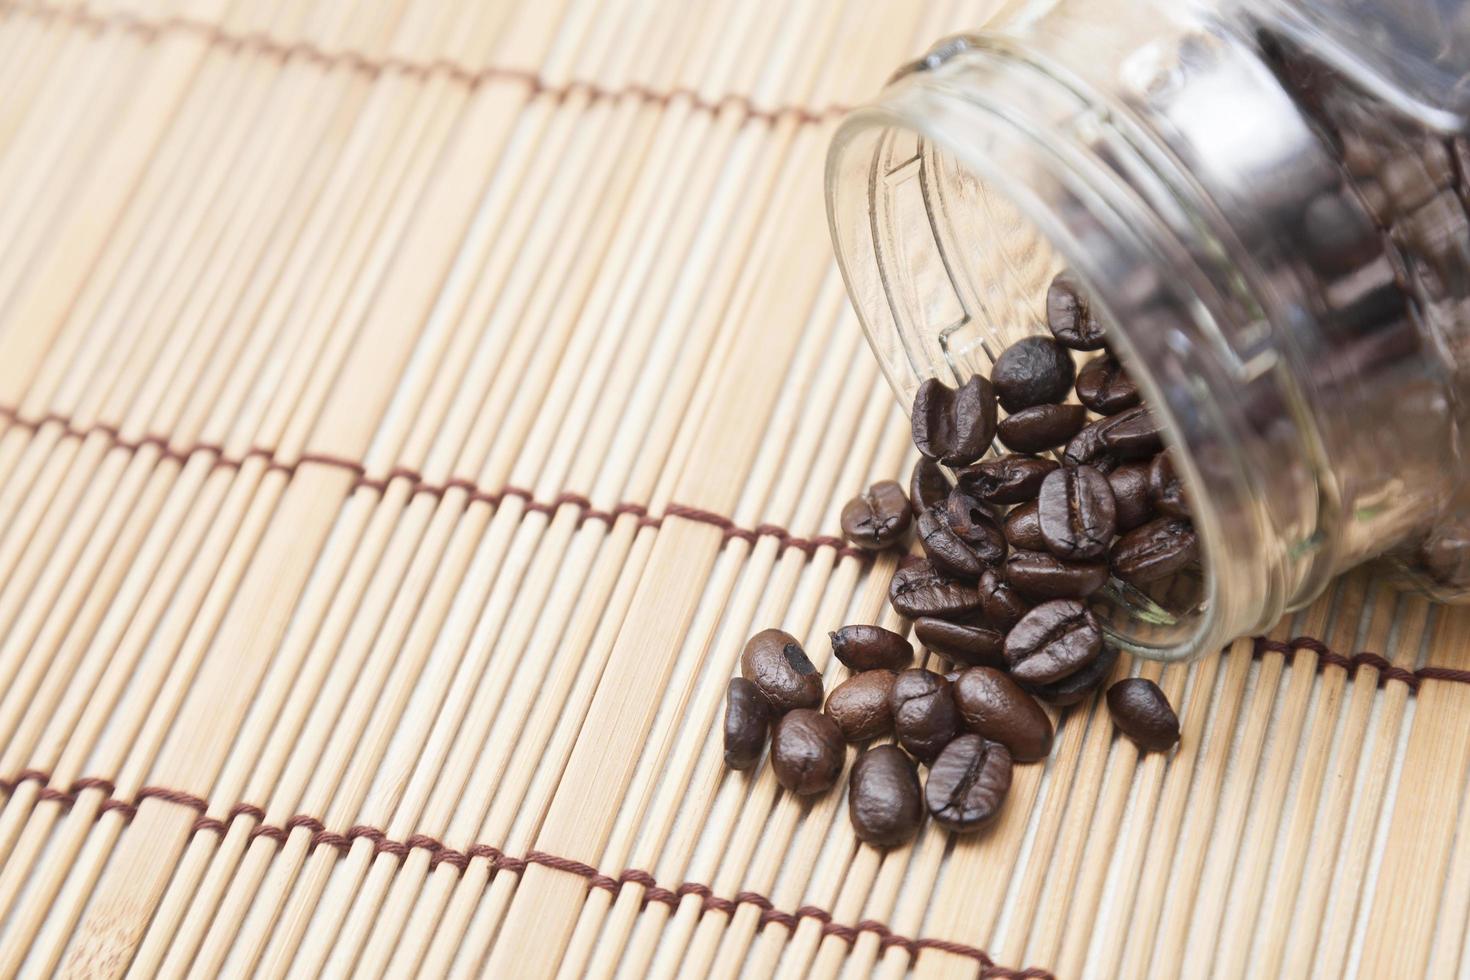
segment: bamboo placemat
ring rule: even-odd
[[[1186,728],[1177,752],[1141,758],[1091,703],[1065,712],[1050,762],[1021,768],[998,826],[964,839],[928,825],[913,845],[883,853],[855,843],[839,792],[806,803],[781,794],[767,768],[731,774],[720,765],[720,698],[745,636],[769,624],[796,632],[835,682],[824,632],[848,621],[896,622],[883,599],[894,559],[865,560],[832,536],[846,496],[911,464],[905,426],[861,340],[830,257],[819,181],[833,122],[930,40],[1004,14],[994,0],[917,3],[814,0],[119,0],[0,6],[0,975],[736,975],[1342,976],[1470,976],[1470,722],[1470,611],[1433,608],[1359,572],[1268,637],[1247,639],[1191,668],[1120,664],[1162,682]]]

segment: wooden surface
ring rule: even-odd
[[[1434,608],[1359,571],[1278,629],[1185,668],[1122,662],[1117,671],[1157,678],[1180,710],[1185,735],[1174,753],[1141,757],[1090,702],[1064,712],[1048,763],[1021,768],[998,824],[970,838],[926,826],[914,844],[882,853],[854,842],[841,793],[800,801],[781,792],[767,767],[731,774],[719,763],[722,690],[751,631],[776,624],[803,637],[830,685],[842,679],[825,634],[848,621],[903,627],[885,603],[894,558],[864,559],[833,538],[842,501],[870,480],[905,473],[912,460],[905,424],[862,341],[831,259],[820,191],[823,157],[835,121],[932,40],[1005,14],[999,1],[678,0],[310,0],[59,0],[0,8],[0,975],[900,976],[905,975],[1470,977],[1470,684],[1434,669],[1470,670],[1470,611]]]

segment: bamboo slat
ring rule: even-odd
[[[908,429],[862,339],[830,254],[820,188],[825,150],[839,116],[939,36],[1025,14],[1025,4],[620,0],[348,3],[343,0],[0,1],[0,722],[0,975],[541,976],[1463,976],[1470,972],[1470,752],[1466,615],[1398,592],[1372,568],[1352,573],[1274,630],[1184,668],[1120,661],[1116,673],[1156,678],[1179,708],[1184,737],[1172,753],[1139,755],[1096,699],[1060,712],[1051,759],[1019,769],[1003,816],[983,834],[959,839],[929,824],[911,844],[881,852],[854,839],[843,793],[792,799],[768,769],[731,773],[721,765],[720,705],[746,636],[774,624],[800,635],[829,687],[845,677],[825,633],[855,620],[908,629],[885,602],[896,556],[864,557],[833,536],[844,499],[913,465]]]

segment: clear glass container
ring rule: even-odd
[[[1470,4],[1445,0],[1193,3],[1176,0],[1061,1],[1023,6],[1024,15],[984,33],[950,38],[896,75],[875,101],[845,118],[829,152],[826,183],[831,234],[852,301],[896,394],[906,407],[926,377],[959,384],[1023,335],[1045,332],[1046,286],[1064,268],[1082,281],[1109,327],[1110,344],[1162,422],[1189,492],[1203,555],[1198,575],[1147,594],[1115,580],[1101,595],[1116,640],[1139,655],[1183,660],[1263,628],[1319,594],[1333,575],[1372,558],[1389,555],[1410,579],[1442,599],[1464,599],[1470,582],[1470,485],[1466,434],[1470,327],[1470,244],[1464,134],[1470,106]]]

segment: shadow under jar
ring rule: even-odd
[[[1184,660],[1261,629],[1318,595],[1334,574],[1381,555],[1437,599],[1464,600],[1470,593],[1470,437],[1466,436],[1470,326],[1470,228],[1465,135],[1470,101],[1470,5],[1417,0],[1254,0],[1205,2],[1060,0],[985,33],[953,37],[898,73],[875,101],[850,113],[833,139],[825,175],[831,235],[851,299],[895,393],[906,406],[919,383],[934,376],[952,385],[989,369],[1002,350],[1024,336],[1046,332],[1047,286],[1063,270],[1078,280],[1106,327],[1108,344],[1160,422],[1201,543],[1198,567],[1141,590],[1114,579],[1093,602],[1117,643],[1148,658]]]

